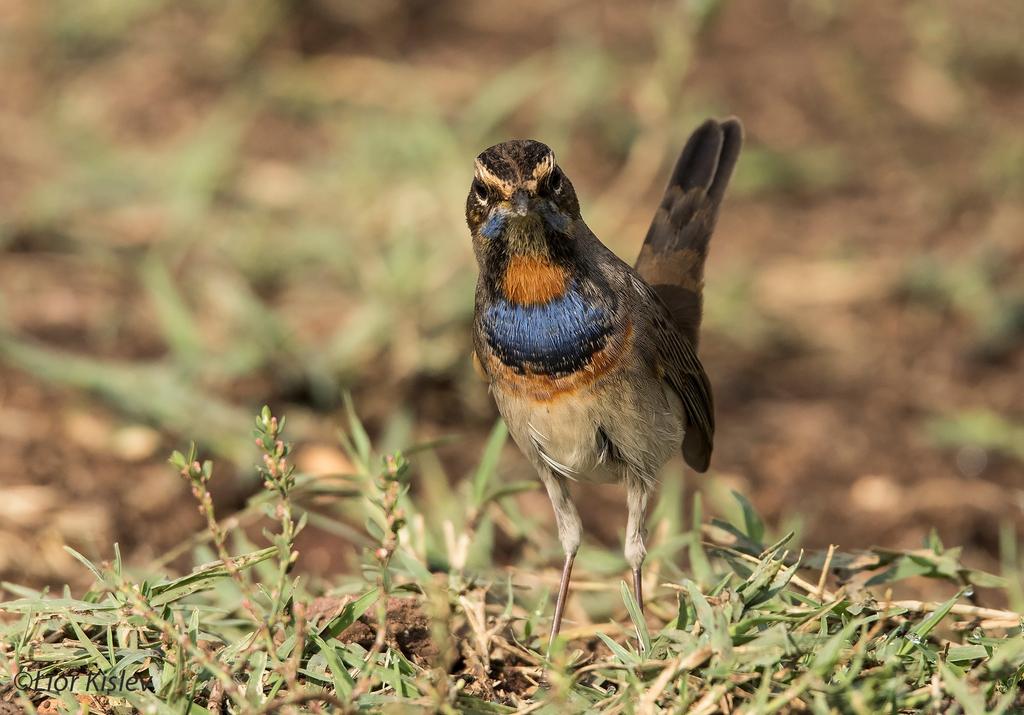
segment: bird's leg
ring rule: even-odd
[[[624,554],[632,570],[635,597],[642,614],[644,609],[642,586],[642,566],[647,553],[644,544],[646,511],[649,489],[646,481],[641,478],[630,476],[626,481],[628,513]]]
[[[582,527],[577,511],[572,501],[565,479],[548,471],[544,470],[541,475],[553,507],[561,545],[565,554],[565,559],[558,592],[548,646],[549,651],[560,630],[562,616],[567,598],[573,563],[580,544]]]
[[[567,598],[571,575],[575,554],[571,553],[567,553],[565,559],[558,592],[549,639],[548,648],[549,654],[553,643],[559,632],[565,604]]]
[[[635,599],[642,614],[644,613],[644,606],[642,580],[642,573],[640,568],[633,568],[632,571]]]

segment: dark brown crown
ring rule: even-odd
[[[535,140],[510,140],[490,147],[479,154],[476,160],[477,176],[486,183],[500,187],[521,184],[528,181],[540,179],[549,173],[555,166],[554,154],[548,146]]]

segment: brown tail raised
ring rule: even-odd
[[[742,125],[738,119],[730,118],[720,122],[710,118],[693,132],[680,154],[661,202],[650,227],[636,263],[637,272],[651,285],[668,307],[678,329],[695,349],[698,343],[703,301],[702,297],[704,266],[719,207],[739,155],[743,139]]]

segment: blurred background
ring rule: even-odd
[[[933,526],[947,545],[964,545],[971,565],[991,568],[1020,535],[1024,498],[1024,3],[985,0],[845,3],[834,0],[697,0],[624,3],[553,0],[500,3],[433,0],[362,2],[239,0],[0,0],[0,577],[30,585],[76,582],[83,570],[60,546],[105,559],[114,541],[138,564],[180,543],[202,525],[186,485],[166,464],[167,454],[194,438],[218,466],[213,486],[222,515],[241,507],[253,492],[250,417],[263,402],[287,415],[300,469],[318,475],[351,469],[338,442],[345,390],[381,449],[453,436],[438,450],[416,455],[416,490],[431,504],[459,498],[442,485],[471,473],[497,415],[468,358],[475,268],[462,212],[476,153],[498,140],[529,136],[550,144],[578,189],[588,225],[627,261],[634,258],[676,154],[691,129],[706,116],[741,116],[749,136],[708,259],[702,358],[714,385],[719,426],[712,475],[697,479],[671,463],[664,479],[685,479],[687,500],[699,490],[710,513],[731,509],[730,489],[743,491],[776,529],[796,528],[807,547],[918,546]],[[583,516],[591,534],[617,549],[625,518],[618,491],[613,486],[587,495]],[[304,536],[303,566],[320,574],[347,567],[354,551],[343,535],[312,527]],[[522,512],[550,536],[552,563],[559,560],[546,498],[540,492],[521,495]],[[500,478],[531,479],[526,463],[507,445]],[[498,522],[497,554],[514,561],[521,546]]]

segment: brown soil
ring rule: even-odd
[[[455,656],[449,666],[449,672],[466,680],[464,693],[512,705],[511,696],[526,697],[537,688],[537,678],[542,677],[539,669],[512,655],[495,648],[484,661],[472,651],[472,640],[459,632],[447,646]],[[420,598],[391,597],[388,601],[384,644],[399,651],[417,665],[433,668],[443,664],[440,659],[442,651],[431,632],[431,621]],[[376,618],[370,614],[364,614],[359,620],[339,635],[338,640],[343,643],[356,643],[369,650],[376,640],[378,628]],[[346,599],[324,597],[315,600],[309,607],[310,623],[325,623],[347,603]]]
[[[417,601],[410,598],[390,597],[387,604],[386,617],[385,644],[399,651],[415,663],[422,665],[433,663],[440,651],[431,639],[430,620]],[[372,647],[376,639],[378,626],[374,615],[365,614],[337,638],[344,643],[357,643],[367,649]],[[327,597],[316,600],[312,605],[312,610],[318,610],[330,605],[338,600]]]

